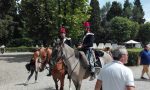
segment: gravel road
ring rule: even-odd
[[[25,68],[25,64],[28,63],[32,55],[32,53],[26,52],[27,53],[21,52],[23,53],[8,53],[0,54],[0,90],[55,90],[55,86],[52,77],[48,77],[45,75],[49,72],[47,70],[43,71],[44,72],[39,73],[38,79],[38,83],[34,83],[34,75],[29,82],[30,83],[26,86],[24,83],[26,80],[29,74]],[[140,66],[133,66],[135,67],[130,67],[132,70],[134,74],[135,82],[136,86],[136,90],[150,90],[150,80],[143,80],[139,79],[142,67]],[[81,90],[94,90],[94,86],[96,81],[97,80],[89,81],[89,79],[86,79],[85,81],[84,79],[82,85]],[[66,75],[64,90],[69,90],[69,84],[68,86],[69,82]],[[73,83],[72,84],[72,90],[75,90]],[[146,78],[146,75],[145,76]]]

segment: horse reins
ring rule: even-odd
[[[60,51],[61,53],[61,57],[65,59],[62,60],[66,59],[65,60],[69,62],[69,59],[73,56],[75,55],[73,54],[66,58],[64,58],[64,52],[63,54],[62,46]],[[77,66],[79,62],[79,59],[76,64],[70,74],[70,76],[68,72],[68,78],[71,79],[71,76],[73,72]],[[65,65],[66,65],[66,64],[65,63]]]

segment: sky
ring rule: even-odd
[[[140,0],[141,2],[141,4],[145,13],[144,19],[145,17],[146,21],[146,22],[150,22],[150,0]],[[123,6],[125,0],[99,0],[100,7],[101,9],[104,4],[105,6],[105,3],[111,1],[109,2],[116,1],[122,3]],[[134,0],[129,0],[129,3],[130,1],[133,5]]]

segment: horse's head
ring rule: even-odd
[[[39,70],[40,72],[44,70],[46,66],[47,62],[48,64],[51,58],[52,51],[49,47],[47,50],[47,47],[44,51],[40,51],[40,55],[38,56],[40,56],[39,61]]]
[[[109,56],[111,55],[106,52],[101,50],[99,51],[100,53],[100,59],[103,64],[105,64],[111,62],[113,60],[112,56]]]
[[[62,43],[58,45],[57,48],[58,49],[55,49],[57,53],[56,52],[57,56],[56,54],[58,60],[58,58],[63,58],[64,53],[63,49],[64,47],[64,43]]]
[[[47,60],[45,60],[39,59],[39,71],[42,72],[46,66]]]

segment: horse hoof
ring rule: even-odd
[[[72,90],[71,86],[69,89],[70,90]]]
[[[33,82],[36,83],[38,83],[38,81]]]
[[[28,84],[28,82],[26,82],[25,81],[24,86],[27,86]]]

